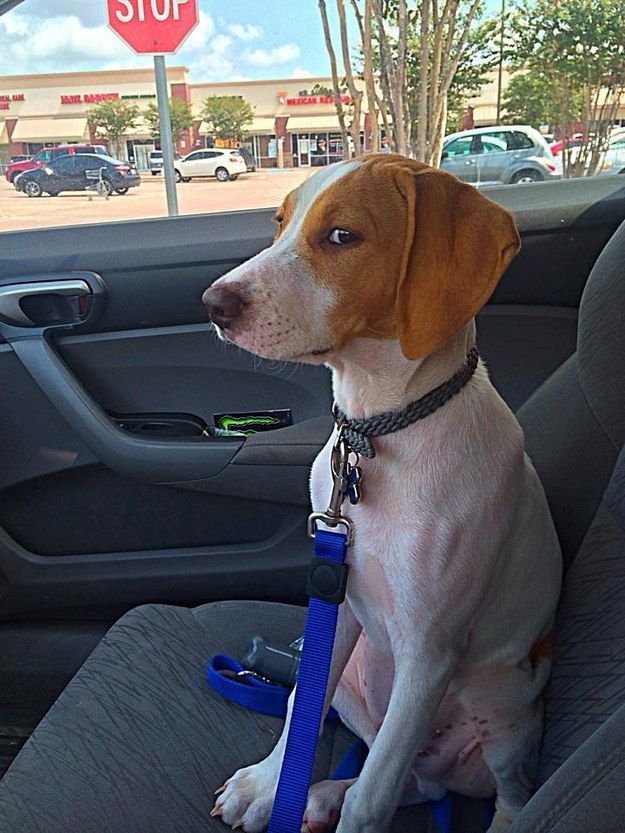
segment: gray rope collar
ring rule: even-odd
[[[343,425],[343,435],[351,450],[366,458],[374,458],[375,454],[371,439],[398,431],[430,415],[440,408],[463,388],[474,374],[479,360],[479,353],[475,344],[468,352],[464,365],[449,379],[420,398],[398,411],[388,411],[369,418],[351,419],[335,404],[333,412],[337,426]]]

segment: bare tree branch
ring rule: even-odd
[[[336,56],[332,42],[325,0],[318,0],[318,4],[322,21],[325,42],[330,62],[331,68],[334,101],[338,118],[342,140],[343,148],[343,158],[349,158],[349,150],[348,133],[345,121],[345,116],[342,103],[337,68]]]
[[[337,9],[339,20],[339,25],[341,45],[345,76],[345,80],[353,103],[353,115],[350,126],[350,133],[352,138],[354,150],[354,154],[357,158],[361,155],[360,134],[360,129],[363,93],[356,85],[351,64],[351,57],[349,51],[349,47],[344,0],[336,0]]]

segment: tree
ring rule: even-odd
[[[578,122],[582,116],[583,97],[581,89],[573,90],[565,103],[560,100],[559,90],[554,88],[547,71],[539,67],[534,67],[529,71],[517,73],[511,79],[504,93],[503,104],[504,113],[509,121],[529,124],[537,128],[541,125],[547,125],[551,128],[560,124],[564,106],[567,111],[564,115],[567,123]]]
[[[355,80],[359,75],[364,81],[372,127],[372,143],[376,148],[378,128],[380,122],[393,150],[402,154],[412,153],[415,157],[432,165],[439,163],[450,108],[459,109],[463,98],[477,91],[484,81],[485,71],[496,64],[495,20],[479,20],[480,0],[445,0],[442,5],[436,0],[349,0],[358,25],[361,43],[361,70],[356,70],[356,62],[348,45],[344,0],[336,0],[345,78],[353,102],[354,116],[349,129],[353,137],[359,128],[358,112],[362,107],[362,93]],[[325,0],[318,0],[332,72],[335,100],[342,131],[344,115],[338,95],[339,78],[334,51],[329,32]]]
[[[121,152],[120,140],[124,134],[137,126],[140,112],[138,106],[121,99],[113,99],[104,101],[87,111],[87,119],[91,128],[104,137],[115,152],[119,156]]]
[[[320,12],[326,47],[330,63],[332,82],[332,92],[342,140],[343,158],[348,158],[349,154],[349,150],[348,133],[345,110],[341,98],[341,92],[336,57],[332,41],[325,0],[318,0],[318,4]],[[356,147],[360,148],[360,141]]]
[[[518,67],[534,73],[539,69],[548,74],[551,90],[555,90],[559,108],[558,126],[563,137],[569,136],[573,128],[571,122],[576,110],[576,97],[581,96],[581,117],[577,129],[583,136],[582,146],[573,151],[565,144],[563,151],[564,176],[594,175],[601,164],[608,145],[609,135],[621,102],[625,85],[625,19],[621,0],[525,0],[514,20],[518,59]]]
[[[171,98],[169,102],[170,120],[173,139],[174,143],[178,143],[182,137],[184,131],[190,128],[193,123],[193,115],[189,104],[179,99]],[[144,120],[148,126],[149,131],[154,140],[160,143],[160,128],[158,107],[156,103],[150,103],[143,115]]]
[[[231,95],[226,96],[209,96],[204,100],[201,112],[202,119],[206,121],[210,132],[214,138],[240,141],[245,133],[245,127],[251,123],[254,115],[253,107],[241,96]]]

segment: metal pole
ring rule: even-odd
[[[498,78],[497,97],[497,102],[496,123],[500,124],[501,110],[502,86],[503,61],[504,57],[504,38],[505,4],[505,0],[502,0],[501,5],[500,33]]]
[[[165,60],[164,55],[154,55],[154,61],[161,144],[166,189],[168,212],[169,216],[179,216],[178,204],[174,170],[174,147],[171,127],[168,88],[166,75]]]

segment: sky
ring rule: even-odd
[[[199,0],[200,22],[176,54],[167,58],[168,64],[189,66],[191,82],[302,77],[328,75],[329,67],[316,0]],[[106,25],[105,0],[25,0],[22,4],[0,18],[0,75],[88,70],[148,66],[152,65],[152,58],[135,55]],[[339,33],[332,17],[333,31]],[[329,2],[329,10],[333,12],[334,3]]]

